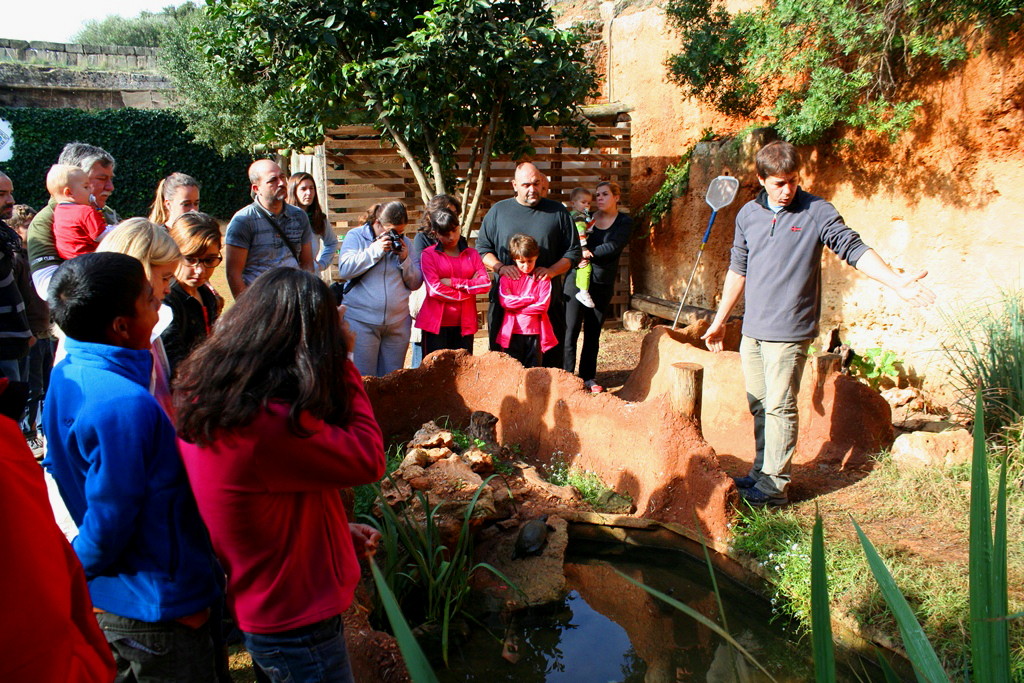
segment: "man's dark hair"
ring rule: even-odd
[[[780,140],[776,140],[766,145],[759,150],[755,158],[757,174],[762,179],[772,176],[777,177],[797,172],[800,168],[800,160],[796,148],[790,143]]]
[[[95,252],[63,262],[49,284],[48,299],[54,321],[67,336],[80,341],[106,344],[113,320],[120,316],[134,317],[136,310],[136,304],[148,281],[141,262],[124,254],[109,252]]]

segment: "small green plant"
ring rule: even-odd
[[[851,362],[851,368],[856,376],[866,381],[876,391],[883,380],[888,379],[894,382],[898,381],[903,362],[893,351],[876,347],[867,349],[861,354],[857,354]]]
[[[647,218],[652,225],[660,221],[671,209],[672,202],[677,198],[683,196],[689,189],[690,166],[691,158],[696,146],[696,144],[684,151],[677,163],[668,166],[665,170],[665,179],[661,186],[651,197],[649,201],[640,209],[639,215]]]

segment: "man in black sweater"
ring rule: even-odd
[[[510,238],[516,234],[529,235],[537,241],[540,250],[534,274],[552,281],[552,294],[548,314],[559,344],[543,354],[543,366],[561,368],[563,363],[563,344],[565,337],[565,309],[562,291],[563,275],[581,260],[582,253],[577,232],[566,208],[560,203],[547,199],[548,180],[532,163],[526,162],[517,166],[512,184],[516,196],[496,203],[485,216],[475,245],[486,267],[495,274],[488,312],[488,332],[491,350],[502,350],[496,340],[505,314],[498,300],[498,279],[501,275],[517,280],[521,274],[515,265],[508,248]]]

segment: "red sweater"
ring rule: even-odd
[[[497,338],[498,344],[503,348],[508,348],[512,334],[539,334],[541,351],[546,351],[557,345],[557,339],[547,313],[551,296],[551,280],[538,278],[530,274],[525,274],[514,280],[508,277],[501,277],[499,281],[499,299],[505,313]]]
[[[356,367],[347,362],[347,382],[352,409],[349,423],[343,427],[330,425],[305,414],[301,424],[314,432],[309,438],[296,437],[287,427],[288,405],[276,402],[246,427],[217,435],[212,445],[200,446],[179,440],[182,455],[202,518],[210,533],[213,546],[228,576],[227,602],[243,632],[274,633],[305,626],[342,613],[350,605],[360,571],[339,489],[376,482],[384,474],[385,462],[382,435]]]
[[[53,222],[53,229],[55,244],[58,254],[62,259],[67,260],[83,254],[94,252],[98,246],[100,237],[107,228],[102,212],[92,206],[69,203],[59,203],[54,207]]]
[[[115,673],[114,660],[94,616],[83,569],[75,553],[55,522],[41,468],[34,460],[16,423],[0,415],[0,538],[4,559],[0,564],[0,583],[4,588],[3,608],[0,614],[0,637],[4,654],[0,661],[0,680],[46,683],[98,683],[111,681]]]

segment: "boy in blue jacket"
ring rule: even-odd
[[[49,445],[45,462],[80,533],[71,543],[83,566],[98,621],[115,656],[119,680],[174,681],[209,681],[215,679],[208,609],[220,594],[213,555],[177,450],[174,427],[148,389],[151,371],[150,336],[157,319],[159,305],[139,260],[119,253],[92,253],[63,263],[50,284],[49,299],[55,323],[66,333],[66,356],[54,369],[43,418]]]

